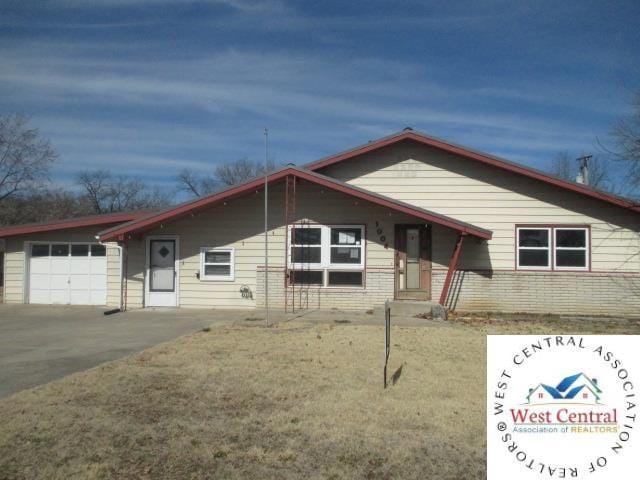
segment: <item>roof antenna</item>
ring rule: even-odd
[[[265,142],[265,159],[264,198],[264,260],[265,270],[264,274],[265,278],[265,289],[264,287],[266,316],[265,319],[267,327],[270,323],[268,280],[268,146],[269,148],[268,139],[268,130],[265,126],[264,130]]]
[[[576,158],[580,163],[580,171],[575,182],[583,184],[589,186],[589,162],[592,158],[592,155],[586,155]]]

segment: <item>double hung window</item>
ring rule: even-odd
[[[517,234],[517,242],[516,265],[518,269],[533,270],[589,270],[590,253],[589,248],[589,231],[588,227],[550,226],[541,227],[533,226],[521,226],[516,228]]]
[[[291,271],[289,280],[289,284],[344,287],[363,286],[364,280],[364,267],[365,249],[364,226],[360,225],[326,225],[307,224],[291,226],[289,232],[288,264]]]

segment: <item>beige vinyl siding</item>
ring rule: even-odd
[[[263,194],[259,193],[228,201],[226,205],[218,205],[200,213],[167,224],[146,234],[142,240],[129,240],[129,265],[128,306],[132,308],[143,306],[146,259],[146,237],[157,235],[179,235],[180,280],[179,289],[179,303],[181,307],[200,307],[243,308],[256,306],[257,272],[263,275],[264,255],[264,239]],[[366,228],[366,267],[368,271],[379,269],[393,270],[393,229],[395,223],[422,223],[411,218],[353,198],[347,195],[306,183],[297,186],[296,218],[314,223],[329,224],[364,224]],[[284,189],[281,184],[270,188],[269,268],[282,273],[285,262]],[[196,275],[200,268],[200,251],[201,247],[233,247],[235,251],[235,277],[233,281],[207,281],[198,279]],[[254,299],[241,298],[240,289],[244,286],[248,286],[253,293]],[[387,238],[384,243],[380,239],[381,234]],[[377,228],[382,229],[382,233],[377,235]]]
[[[452,154],[429,147],[407,142],[379,150],[323,169],[322,173],[372,191],[456,218],[493,231],[493,239],[487,242],[478,242],[472,239],[466,241],[459,267],[465,269],[510,270],[515,269],[515,224],[586,224],[591,226],[592,244],[592,270],[604,272],[638,272],[640,267],[639,248],[640,215],[619,207]],[[435,227],[433,240],[434,268],[447,268],[453,247],[454,234],[449,230]]]
[[[36,233],[22,236],[10,237],[6,239],[4,299],[4,303],[24,303],[28,302],[25,288],[27,283],[26,247],[31,242],[57,242],[66,243],[79,242],[96,243],[95,236],[98,231],[109,226],[100,226],[96,227],[68,229],[57,231]],[[113,244],[108,244],[107,251],[107,305],[118,306],[120,297],[120,260],[117,249]]]
[[[4,303],[24,303],[24,285],[25,259],[23,247],[23,242],[17,238],[8,238],[6,241],[6,249],[4,259]]]
[[[107,246],[107,305],[112,306],[119,306],[121,299],[120,291],[121,285],[121,263],[120,250],[115,242],[110,242],[106,244]]]
[[[125,257],[128,264],[126,272],[126,308],[140,308],[144,306],[144,290],[145,268],[145,245],[144,241],[138,240],[129,240],[123,245],[126,250]]]

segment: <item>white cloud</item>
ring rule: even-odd
[[[147,62],[138,60],[109,62],[103,68],[98,62],[72,56],[54,57],[42,62],[40,55],[16,57],[0,55],[4,68],[0,81],[11,88],[28,86],[43,97],[56,98],[60,101],[118,102],[124,105],[167,105],[193,107],[216,113],[245,111],[281,119],[294,113],[357,120],[372,118],[384,119],[386,123],[438,122],[455,126],[472,126],[526,132],[551,133],[555,130],[548,120],[537,120],[510,113],[486,113],[468,109],[456,112],[438,105],[442,102],[481,96],[483,89],[468,90],[435,82],[413,80],[426,74],[418,66],[401,62],[364,59],[351,61],[348,69],[343,69],[343,59],[276,54],[262,55],[249,52],[230,51],[225,53],[189,60],[176,60],[169,62]],[[501,94],[498,90],[490,90],[485,94],[493,99]],[[540,94],[537,101],[541,104],[549,100]],[[514,93],[506,92],[504,97],[512,97]]]
[[[14,105],[32,112],[49,111],[34,118],[62,153],[61,170],[69,174],[87,164],[129,169],[142,175],[151,171],[168,179],[184,166],[206,170],[212,163],[261,155],[260,126],[271,125],[274,133],[274,154],[279,160],[301,164],[357,143],[352,138],[375,138],[410,126],[491,152],[506,151],[536,160],[534,153],[573,149],[592,144],[594,134],[589,128],[546,116],[521,114],[515,109],[497,107],[495,99],[525,101],[548,109],[559,101],[539,90],[535,95],[483,85],[468,89],[453,82],[437,81],[428,67],[403,61],[301,53],[270,53],[229,49],[213,54],[194,53],[184,57],[169,55],[148,60],[143,54],[157,45],[135,45],[112,42],[75,44],[28,42],[0,49],[0,87]],[[573,104],[572,98],[565,94],[560,100],[561,105]],[[487,105],[478,105],[478,100],[485,99]],[[576,97],[574,108],[582,107]]]

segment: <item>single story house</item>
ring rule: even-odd
[[[270,307],[370,309],[388,299],[433,301],[455,310],[622,315],[637,315],[640,311],[640,205],[632,201],[405,128],[398,133],[300,167],[286,166],[268,174],[268,257],[265,263],[264,177],[157,212],[138,212],[89,217],[44,224],[0,228],[0,238],[4,239],[4,299],[5,303],[98,304],[124,308],[163,307],[250,308],[263,307],[268,296]]]

